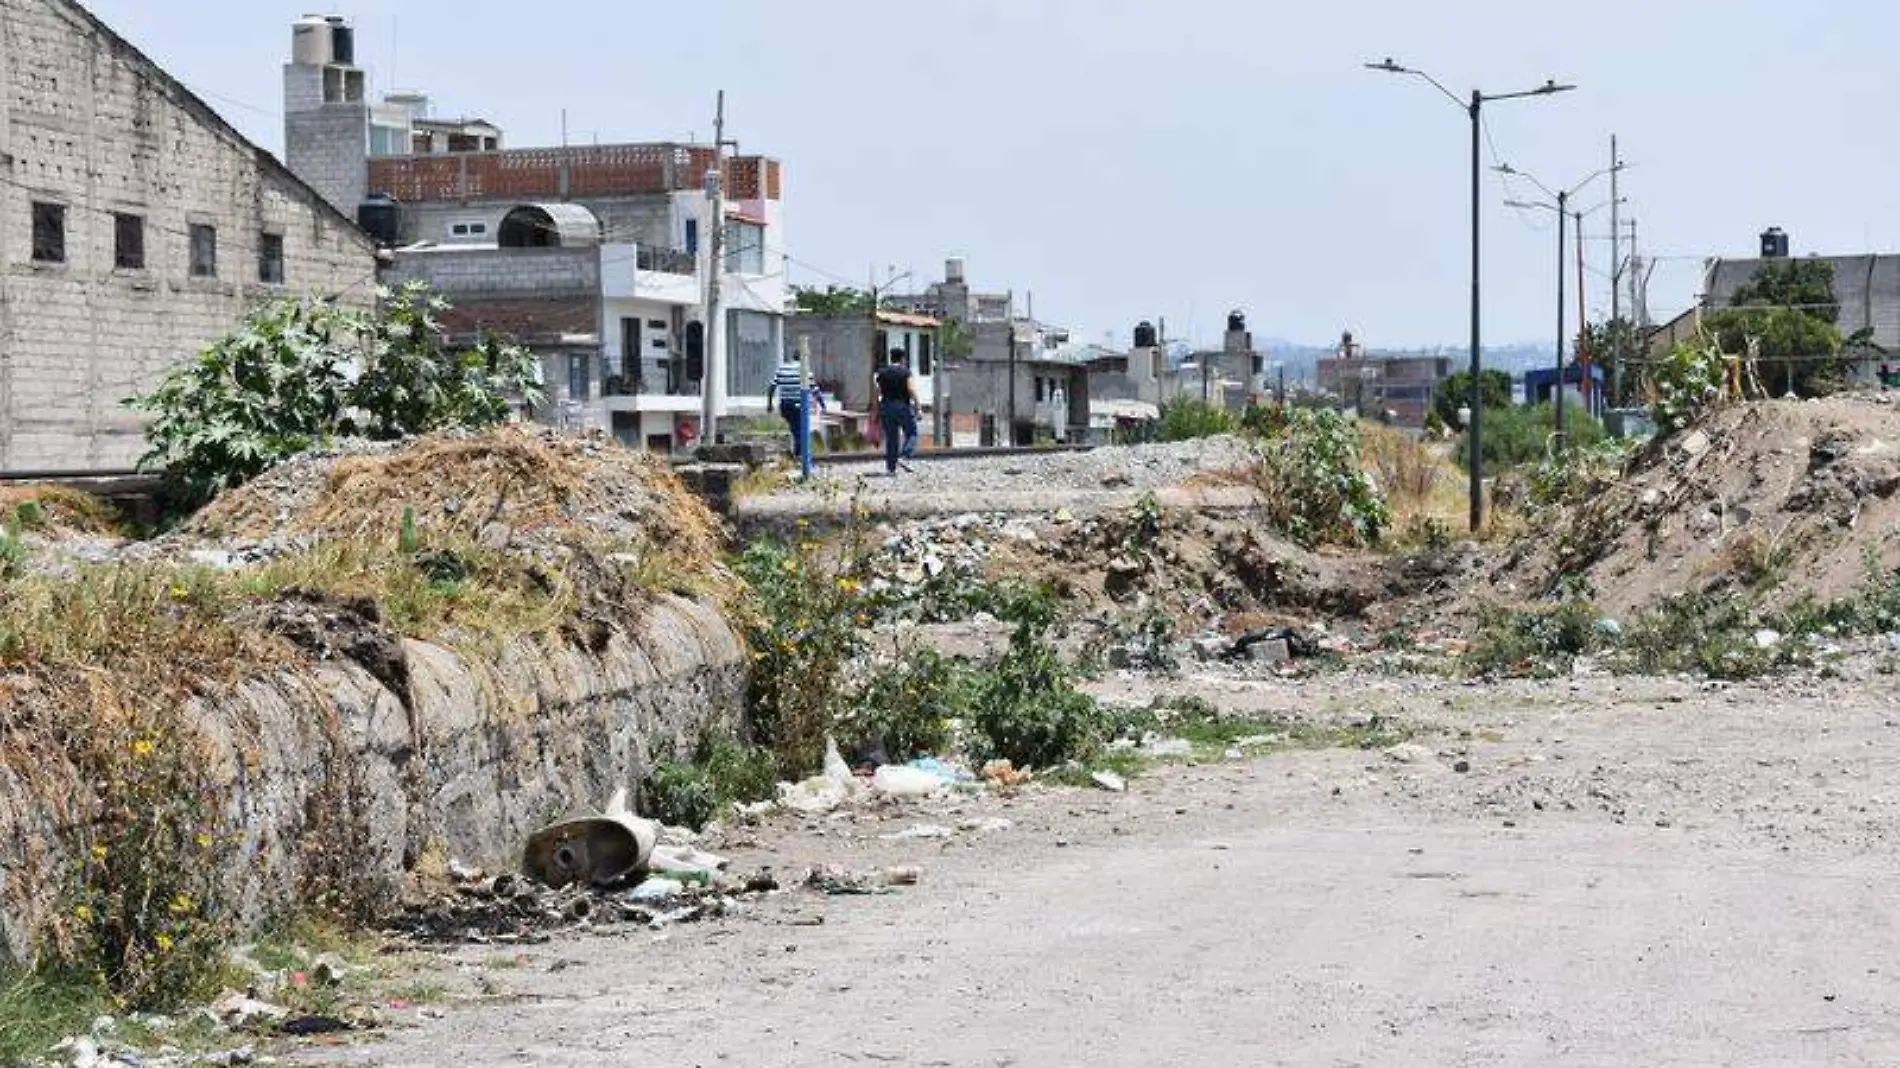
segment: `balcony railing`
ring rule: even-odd
[[[697,260],[694,254],[682,249],[642,245],[638,245],[636,266],[639,270],[682,275],[693,275],[697,273]]]
[[[603,397],[623,397],[643,395],[696,396],[700,395],[700,383],[686,378],[684,357],[669,358],[649,358],[633,361],[633,366],[624,365],[618,361],[610,361],[602,392]]]

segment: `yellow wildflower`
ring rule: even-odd
[[[108,849],[103,845],[94,844],[91,848],[91,856],[95,861],[102,862],[106,860],[108,856]]]
[[[74,912],[75,917],[82,922],[89,923],[93,920],[93,912],[88,905],[81,904],[75,907]]]
[[[173,898],[169,907],[171,912],[175,914],[182,914],[190,912],[193,906],[193,902],[189,895],[181,893]]]
[[[155,940],[159,951],[168,952],[174,947],[174,941],[169,935],[160,933]]]
[[[140,757],[146,757],[151,755],[154,751],[154,744],[148,739],[141,738],[136,740],[132,743],[131,750],[134,755]]]
[[[206,833],[200,832],[194,837],[194,841],[199,848],[209,848],[212,844],[212,839],[210,835]]]

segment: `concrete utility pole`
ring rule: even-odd
[[[703,371],[700,440],[702,444],[716,444],[716,390],[724,365],[724,332],[720,319],[721,288],[724,265],[725,199],[724,174],[724,93],[721,89],[717,95],[715,126],[715,161],[713,169],[706,177],[707,192],[712,208],[711,232],[709,236],[710,265],[708,272],[706,299],[705,359]]]
[[[1618,173],[1621,169],[1616,136],[1611,136],[1610,196],[1611,264],[1611,351],[1607,357],[1606,392],[1606,405],[1618,403],[1621,369],[1625,356],[1622,350],[1622,330],[1618,327],[1621,316],[1620,283],[1622,268],[1620,233]]]

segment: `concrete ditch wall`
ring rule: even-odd
[[[491,658],[466,656],[423,642],[401,642],[404,685],[395,689],[352,660],[328,660],[299,675],[284,672],[186,710],[214,741],[217,777],[233,783],[224,825],[236,840],[225,861],[224,886],[241,919],[257,923],[293,900],[312,817],[334,816],[338,804],[364,817],[349,856],[372,878],[395,883],[427,853],[493,868],[512,863],[526,834],[552,818],[602,807],[616,787],[636,785],[648,770],[654,745],[669,740],[690,745],[704,725],[736,722],[743,711],[747,659],[743,642],[716,606],[668,597],[589,645],[515,642]],[[61,860],[80,848],[74,813],[47,810],[11,770],[0,768],[0,949],[24,960],[50,917]]]

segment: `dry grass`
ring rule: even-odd
[[[1362,422],[1359,426],[1363,469],[1375,479],[1393,514],[1388,541],[1402,549],[1430,547],[1468,534],[1468,497],[1465,475],[1437,444],[1426,442],[1384,426]]]
[[[61,486],[28,484],[0,486],[0,519],[18,522],[43,535],[58,536],[62,534],[115,535],[120,533],[119,518],[110,505],[88,494]],[[24,522],[26,516],[36,516],[35,522]]]

